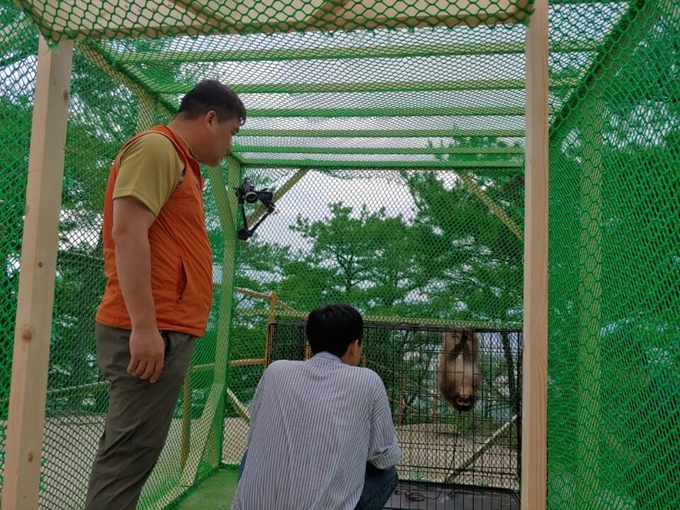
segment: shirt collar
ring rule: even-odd
[[[307,361],[315,361],[315,363],[342,363],[342,360],[337,356],[326,351],[323,351],[318,353]]]

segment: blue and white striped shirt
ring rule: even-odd
[[[367,461],[381,470],[395,466],[402,456],[397,442],[385,387],[377,374],[369,369],[349,366],[330,353],[322,352],[305,361],[276,361],[268,367],[258,385],[251,407],[251,428],[249,433],[247,458],[231,510],[354,510],[362,492]]]

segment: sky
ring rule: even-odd
[[[408,188],[397,180],[391,171],[393,179],[376,177],[368,178],[341,179],[320,172],[310,171],[276,203],[276,212],[264,220],[257,230],[258,237],[264,241],[290,245],[294,248],[303,248],[309,244],[297,233],[290,231],[289,227],[294,224],[299,214],[313,221],[321,220],[330,216],[329,204],[341,202],[357,211],[365,204],[370,212],[375,212],[384,206],[387,216],[396,216],[400,214],[406,219],[411,219],[415,214],[415,205]],[[281,177],[276,184],[280,186],[291,173]]]

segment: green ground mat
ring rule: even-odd
[[[179,510],[229,510],[233,498],[237,487],[237,471],[232,469],[221,469],[203,482],[198,487],[192,494],[181,502],[176,508]]]

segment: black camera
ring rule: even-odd
[[[237,190],[237,195],[240,204],[244,203],[255,204],[258,200],[268,207],[271,203],[272,207],[273,193],[268,192],[266,188],[262,190],[256,190],[254,185],[251,182],[249,178],[245,178],[241,186]]]
[[[243,226],[237,233],[238,238],[245,241],[253,235],[256,229],[268,215],[275,211],[275,206],[273,199],[273,193],[269,191],[265,188],[261,190],[256,190],[249,178],[244,178],[242,185],[236,189],[236,194],[241,211]],[[266,211],[259,219],[252,228],[248,229],[247,219],[245,211],[245,203],[254,204],[260,201],[266,207]]]

